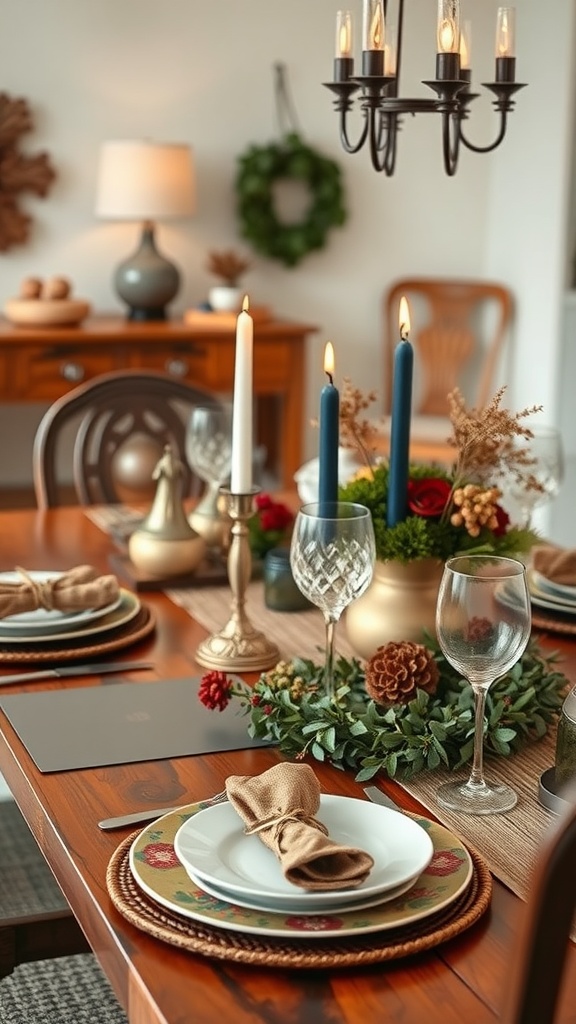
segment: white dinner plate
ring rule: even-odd
[[[139,598],[132,592],[122,588],[118,603],[110,610],[106,612],[93,623],[89,618],[86,623],[76,623],[73,627],[69,627],[66,620],[61,621],[59,632],[47,634],[43,632],[23,635],[17,635],[6,632],[0,632],[0,646],[4,647],[18,645],[46,644],[55,641],[74,641],[78,639],[96,635],[113,628],[117,628],[126,624],[138,614],[141,606]]]
[[[318,908],[311,908],[310,903],[303,898],[301,902],[286,903],[281,899],[276,900],[271,898],[264,901],[236,894],[232,897],[231,893],[212,885],[204,879],[196,878],[191,870],[185,868],[189,878],[197,886],[216,899],[232,902],[237,906],[269,913],[287,913],[308,916],[318,915]],[[334,913],[356,911],[372,908],[401,896],[413,887],[419,876],[417,875],[413,879],[386,892],[367,897],[360,897],[357,901],[341,903],[338,898],[338,892],[333,892],[333,902],[320,908],[320,912],[327,912]]]
[[[537,597],[542,600],[548,600],[560,605],[565,606],[568,610],[572,610],[576,611],[576,588],[553,583],[547,580],[534,570],[530,570],[527,575],[531,595]]]
[[[286,906],[304,901],[318,910],[333,903],[336,895],[333,890],[310,892],[287,881],[276,856],[256,835],[246,835],[241,818],[229,802],[204,809],[186,821],[176,835],[174,845],[177,857],[185,867],[191,869],[198,880],[204,880],[231,895],[255,897],[260,901],[281,898]],[[426,831],[412,819],[398,811],[357,799],[332,795],[321,795],[317,817],[326,827],[330,836],[334,841],[363,849],[373,857],[374,865],[367,879],[357,887],[338,890],[337,894],[340,905],[383,893],[413,879],[426,868],[433,854],[432,842]]]
[[[55,609],[50,610],[42,608],[35,609],[9,616],[0,619],[0,634],[31,636],[43,634],[59,633],[64,629],[74,629],[80,625],[87,624],[99,618],[118,607],[120,603],[120,594],[115,600],[100,608],[91,608],[68,612]],[[38,571],[32,571],[27,574],[36,582],[44,582],[49,579],[59,578],[64,574],[60,572]],[[22,577],[16,572],[0,573],[0,582],[17,583],[22,581]]]

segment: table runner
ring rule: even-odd
[[[442,823],[467,843],[477,848],[486,858],[494,875],[520,897],[526,899],[532,870],[540,840],[555,816],[537,802],[538,781],[542,772],[554,764],[555,728],[542,741],[534,742],[510,758],[494,757],[487,759],[486,772],[488,780],[507,782],[519,793],[518,805],[507,814],[479,816],[454,813],[439,806],[435,799],[436,790],[447,778],[454,779],[457,774],[442,770],[417,776],[414,780],[399,785],[421,802]],[[248,588],[247,609],[253,624],[278,644],[283,658],[288,659],[299,656],[318,660],[324,649],[324,628],[321,614],[314,610],[289,614],[272,612],[264,607],[262,582],[253,582]],[[231,594],[227,586],[166,590],[168,597],[183,608],[209,631],[219,630],[229,618]],[[354,653],[345,636],[344,621],[336,631],[336,649],[342,656],[351,657]],[[99,527],[106,530],[108,509],[86,511]],[[111,509],[109,523],[118,524],[118,510]],[[463,779],[468,775],[466,767],[460,773]]]

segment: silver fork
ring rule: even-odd
[[[102,820],[98,823],[98,827],[104,831],[113,830],[127,826],[146,823],[162,816],[180,809],[177,805],[172,807],[155,808],[144,810]],[[199,802],[211,805],[222,803],[227,801],[227,794],[225,790]],[[186,806],[195,801],[189,800],[188,803],[180,806]]]

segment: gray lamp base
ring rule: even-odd
[[[127,319],[134,321],[155,321],[167,319],[166,305],[177,295],[180,283],[180,275],[176,266],[158,252],[155,244],[153,223],[145,221],[139,247],[133,255],[119,265],[114,276],[114,285],[119,296],[128,306]]]

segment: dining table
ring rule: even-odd
[[[380,962],[330,966],[275,966],[262,957],[245,962],[183,949],[140,928],[117,909],[107,885],[107,869],[120,844],[134,833],[134,826],[106,833],[97,826],[101,819],[156,807],[170,807],[202,800],[223,790],[229,775],[256,775],[285,760],[276,747],[266,746],[57,771],[40,771],[5,714],[0,711],[0,770],[131,1024],[319,1024],[367,1024],[372,1021],[402,1024],[484,1024],[500,1019],[509,971],[525,913],[525,902],[494,873],[489,906],[470,927],[430,948]],[[81,507],[64,507],[50,510],[17,510],[0,512],[0,571],[9,571],[20,565],[38,570],[63,570],[87,562],[103,573],[109,572],[114,540]],[[208,630],[162,588],[139,592],[154,618],[155,628],[135,644],[113,654],[116,661],[146,660],[154,666],[150,671],[127,670],[120,679],[135,686],[186,678],[196,690],[204,670],[194,656]],[[1,689],[2,695],[109,686],[111,677],[96,675],[11,683]],[[327,762],[311,761],[323,793],[366,799],[353,771],[341,771]],[[424,806],[407,788],[381,774],[372,781],[404,810],[436,820],[435,810]],[[542,632],[539,638],[544,651],[558,651],[566,679],[576,683],[576,644],[571,636]],[[576,952],[571,942],[557,1020],[565,1023],[576,1020]],[[0,664],[0,689],[4,677],[26,667]],[[246,674],[246,682],[254,682],[257,674]]]

